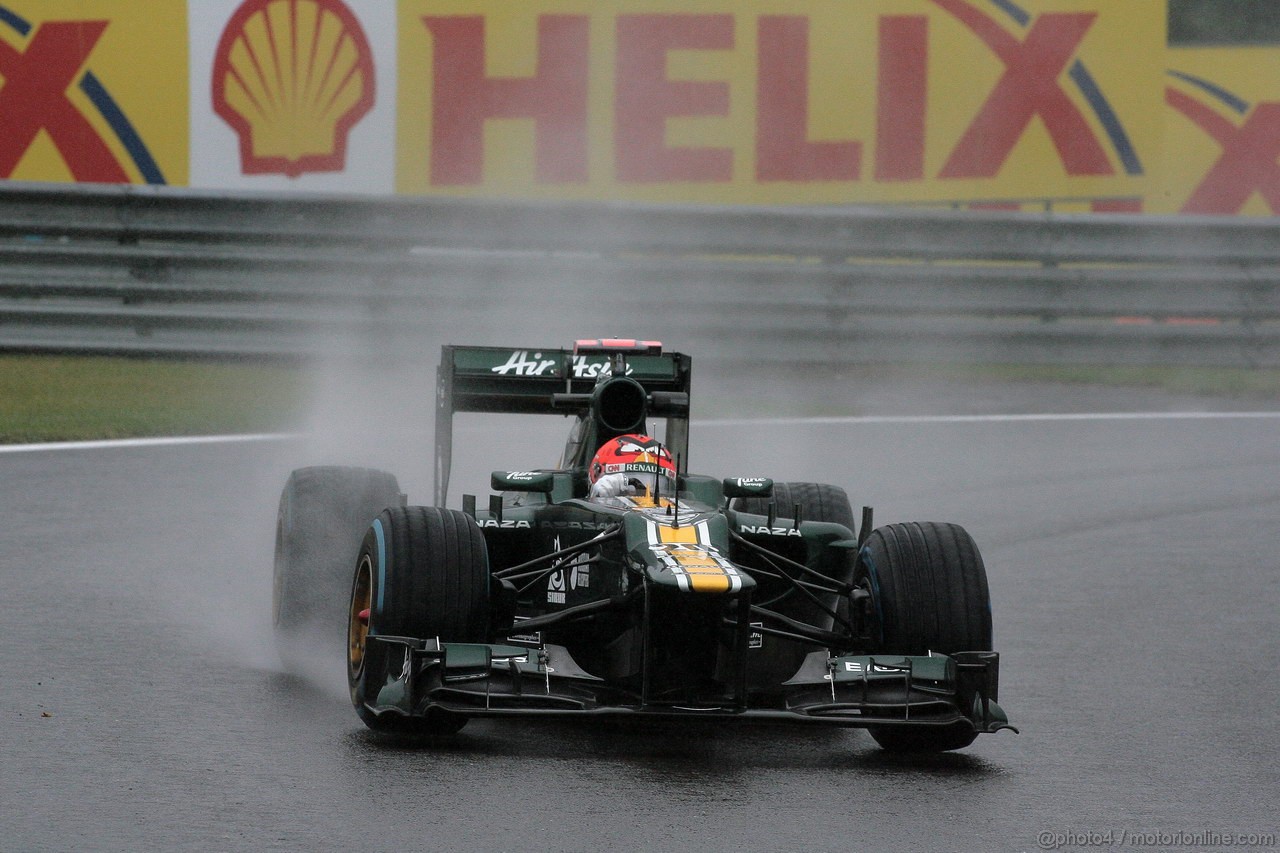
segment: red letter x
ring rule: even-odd
[[[1280,212],[1280,171],[1277,167],[1277,158],[1280,154],[1280,103],[1259,103],[1241,127],[1237,128],[1212,110],[1179,91],[1166,88],[1166,103],[1184,114],[1222,146],[1222,154],[1182,208],[1183,213],[1238,214],[1255,189],[1265,199],[1273,213]]]
[[[1112,175],[1113,169],[1087,122],[1056,81],[1094,21],[1096,13],[1041,13],[1021,43],[993,21],[963,0],[932,0],[937,5],[958,19],[985,43],[1005,66],[1005,72],[940,172],[942,178],[994,177],[1034,116],[1040,115],[1069,175]]]
[[[106,27],[108,21],[83,21],[79,22],[45,22],[36,32],[24,54],[0,41],[0,73],[6,81],[0,91],[0,176],[10,177],[41,129],[46,130],[76,181],[127,183],[128,177],[98,133],[67,97],[67,91],[73,84]]]

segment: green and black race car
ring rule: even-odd
[[[434,506],[409,506],[391,473],[326,466],[293,471],[281,498],[276,543],[274,622],[285,660],[301,652],[317,627],[333,641],[345,622],[350,692],[357,714],[372,730],[447,734],[474,717],[557,716],[762,720],[865,728],[886,749],[936,751],[966,747],[981,733],[1012,727],[997,702],[998,672],[984,564],[971,537],[957,525],[919,522],[873,527],[869,508],[856,524],[845,491],[829,484],[773,481],[752,470],[724,479],[687,473],[691,358],[648,341],[580,341],[571,351],[445,346],[438,374]],[[446,509],[455,412],[561,414],[573,420],[560,466],[493,473],[488,501],[464,494],[460,509]],[[623,500],[589,500],[588,464],[595,450],[610,439],[647,431],[654,423],[678,465],[671,491]]]

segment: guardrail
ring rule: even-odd
[[[300,357],[344,345],[377,355],[454,343],[558,343],[586,335],[658,337],[705,360],[745,358],[782,365],[895,362],[1084,363],[1251,366],[1280,366],[1280,220],[871,208],[762,208],[410,198],[276,197],[137,187],[0,184],[0,350]]]

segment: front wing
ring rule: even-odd
[[[642,703],[638,696],[583,671],[563,647],[548,644],[537,648],[498,644],[459,644],[400,637],[370,635],[367,642],[385,644],[404,656],[400,674],[388,678],[367,708],[375,714],[413,718],[438,709],[471,717],[640,715],[651,718],[718,718],[853,727],[966,727],[981,733],[1014,728],[997,702],[999,654],[992,652],[961,652],[950,656],[854,655],[832,656],[822,650],[809,654],[796,674],[784,684],[782,699],[768,703],[698,707],[671,703]]]

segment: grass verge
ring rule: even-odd
[[[0,443],[14,443],[156,436],[262,432],[298,429],[304,422],[314,374],[302,366],[151,359],[25,355],[0,355]],[[1280,370],[1136,367],[1072,367],[1017,365],[969,366],[909,366],[859,367],[839,371],[846,380],[874,382],[901,377],[961,382],[1042,383],[1051,382],[1138,388],[1181,394],[1273,401],[1280,396]],[[718,414],[716,400],[698,408],[703,416]]]
[[[0,442],[13,443],[153,436],[241,433],[292,429],[300,423],[308,391],[308,373],[300,367],[195,361],[29,355],[0,355]]]

